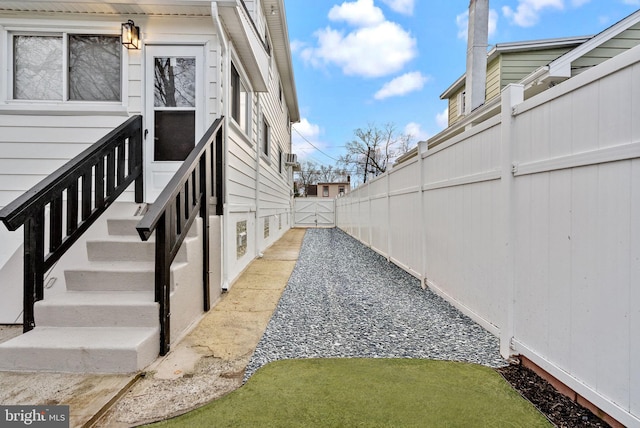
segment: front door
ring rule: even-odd
[[[149,203],[154,201],[186,158],[204,132],[204,107],[203,46],[161,46],[151,45],[146,47],[146,59],[145,68],[146,72],[145,141],[145,198]]]

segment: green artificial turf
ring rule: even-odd
[[[495,371],[484,366],[446,361],[407,359],[309,359],[279,361],[264,366],[241,388],[201,408],[179,417],[153,425],[176,427],[498,427],[548,427],[553,426],[530,403],[525,400]]]

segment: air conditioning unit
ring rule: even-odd
[[[284,161],[286,166],[293,166],[297,165],[297,154],[287,153],[285,155],[285,161]]]

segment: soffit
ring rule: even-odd
[[[45,1],[41,0],[3,0],[0,4],[0,12],[62,13],[92,14],[101,15],[140,15],[163,16],[211,16],[211,1],[189,0],[175,1],[153,0],[142,1],[120,0],[103,1],[91,0]]]
[[[300,118],[293,66],[292,61],[285,8],[283,0],[263,0],[265,15],[271,38],[272,48],[276,63],[282,82],[284,95],[289,109],[291,122],[299,122]]]

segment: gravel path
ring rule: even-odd
[[[418,358],[451,360],[477,363],[493,367],[505,366],[506,362],[499,356],[499,340],[431,291],[422,289],[418,280],[338,229],[309,229],[306,233],[298,261],[269,324],[246,370],[245,381],[262,365],[276,360],[299,358],[360,357],[375,358]]]

